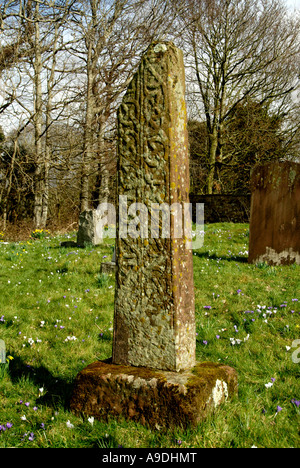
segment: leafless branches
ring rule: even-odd
[[[212,193],[221,168],[234,167],[248,136],[237,136],[231,118],[242,118],[244,110],[257,112],[251,122],[258,122],[257,106],[279,120],[281,154],[291,157],[299,151],[299,24],[299,16],[289,16],[282,0],[67,0],[62,3],[49,0],[0,0],[0,122],[7,136],[11,133],[17,145],[25,128],[31,136],[31,157],[35,171],[31,174],[34,197],[34,225],[42,227],[46,224],[50,209],[51,215],[55,215],[54,206],[62,206],[65,192],[79,212],[113,196],[114,174],[116,161],[115,142],[115,112],[144,51],[153,40],[172,40],[184,50],[186,67],[187,97],[191,118],[201,123],[201,138],[208,139],[201,147],[205,154],[201,169],[205,177],[206,192]],[[10,164],[18,165],[18,150]],[[0,168],[0,177],[7,180],[11,171],[2,174]],[[0,208],[3,212],[4,191]]]

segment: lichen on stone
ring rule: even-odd
[[[214,405],[215,407],[219,405],[221,402],[223,400],[228,398],[228,388],[226,382],[218,379],[216,381],[215,387],[213,388],[211,397],[214,403]]]
[[[177,371],[194,366],[196,344],[192,252],[183,236],[177,239],[175,249],[172,241],[176,234],[177,225],[174,220],[175,216],[170,216],[170,238],[152,238],[149,219],[147,243],[139,235],[135,238],[122,238],[117,225],[116,250],[117,264],[113,356],[114,363]],[[142,59],[139,69],[131,82],[118,111],[118,198],[122,196],[127,197],[128,202],[140,203],[147,207],[149,214],[152,203],[181,204],[189,201],[189,163],[186,107],[184,94],[185,84],[183,53],[170,42],[156,42],[151,44]],[[162,233],[162,223],[159,219],[159,229]]]

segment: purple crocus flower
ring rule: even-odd
[[[291,402],[294,403],[298,408],[300,405],[300,400],[292,399]]]

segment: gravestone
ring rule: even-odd
[[[122,416],[155,427],[178,425],[195,425],[214,408],[237,391],[237,376],[235,370],[221,364],[207,363],[197,363],[195,359],[196,339],[194,302],[193,261],[190,239],[184,230],[181,236],[177,236],[180,217],[170,216],[171,223],[169,235],[162,236],[163,225],[162,218],[152,207],[163,204],[180,206],[188,202],[189,188],[189,165],[183,53],[170,42],[160,43],[156,42],[148,48],[123,100],[118,113],[118,206],[119,220],[117,224],[116,247],[116,261],[117,265],[114,322],[113,354],[112,359],[91,364],[76,376],[70,408],[77,414],[92,415],[99,419]],[[150,213],[154,216],[155,224],[160,229],[152,231]],[[136,211],[128,209],[128,205],[134,206]]]
[[[113,252],[113,253],[111,261],[103,262],[101,263],[100,272],[102,274],[115,274],[117,269],[116,266],[116,253],[115,246]]]
[[[258,263],[265,262],[270,265],[291,264],[293,263],[300,264],[300,163],[287,162],[280,162],[270,163],[263,165],[258,165],[253,169],[251,177],[251,209],[250,226],[249,249],[249,263]]]
[[[81,213],[79,219],[79,227],[77,235],[77,245],[81,247],[90,244],[95,246],[102,244],[103,240],[101,236],[101,230],[96,228],[98,225],[101,218],[97,210],[90,209]]]

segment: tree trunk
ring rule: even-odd
[[[212,194],[213,192],[214,175],[215,173],[216,161],[218,145],[218,133],[216,128],[214,128],[212,132],[212,133],[209,134],[209,144],[208,165],[207,187],[207,194]]]
[[[7,230],[6,229],[7,224],[8,206],[9,199],[10,193],[12,186],[12,181],[15,164],[16,156],[18,145],[18,143],[16,139],[14,145],[14,150],[12,155],[10,167],[9,171],[8,182],[5,195],[3,199],[3,231]]]
[[[91,164],[93,157],[94,144],[93,131],[93,126],[95,114],[95,109],[93,92],[94,74],[92,53],[93,55],[92,44],[90,41],[88,48],[87,69],[87,86],[86,109],[84,141],[84,145],[82,159],[81,184],[80,197],[80,212],[86,211],[89,207],[89,178],[91,170]]]
[[[39,10],[39,4],[37,1],[35,8],[35,48],[34,55],[35,53],[34,68],[34,117],[35,143],[35,162],[34,187],[34,224],[35,228],[44,228],[42,215],[43,209],[43,198],[45,190],[45,176],[43,154],[42,141],[41,137],[42,133],[43,116],[42,111],[42,83],[41,79],[42,69],[42,59],[40,39]]]
[[[93,205],[96,209],[100,203],[108,203],[109,199],[109,180],[110,176],[108,168],[108,160],[106,152],[104,136],[105,130],[105,113],[99,117],[100,121],[100,126],[98,138],[98,152],[99,158],[97,166],[97,171],[95,184],[93,194]]]
[[[41,227],[45,227],[47,222],[48,214],[49,186],[49,176],[51,153],[51,141],[50,128],[52,121],[51,116],[52,104],[53,92],[55,73],[56,61],[57,43],[59,35],[59,26],[60,25],[56,24],[55,29],[55,33],[52,54],[52,64],[51,68],[50,73],[47,80],[47,93],[46,116],[46,131],[45,142],[44,173],[44,189],[42,203]]]
[[[49,177],[50,155],[50,151],[48,146],[46,149],[46,159],[44,164],[43,185],[42,207],[41,214],[40,228],[45,228],[47,223],[48,215],[48,210],[49,188]]]

